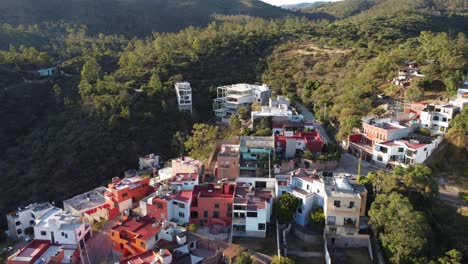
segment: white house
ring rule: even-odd
[[[294,219],[297,224],[304,226],[308,223],[310,214],[314,207],[323,207],[324,199],[324,184],[317,175],[313,175],[309,173],[304,169],[298,169],[290,173],[290,175],[276,175],[277,183],[278,197],[285,193],[289,193],[296,197],[299,201],[299,206],[294,216]]]
[[[173,189],[177,191],[177,192],[183,190],[193,190],[194,186],[199,184],[199,174],[197,173],[177,173],[170,183]]]
[[[36,219],[36,224],[34,228],[35,239],[48,240],[54,243],[63,244],[78,245],[79,241],[83,239],[90,230],[90,226],[85,225],[80,219],[80,215],[74,215],[67,211],[57,208],[53,208],[40,217]]]
[[[178,105],[179,107],[179,111],[187,111],[192,112],[192,90],[189,82],[179,82],[175,84],[175,88],[177,96]]]
[[[457,95],[454,99],[450,100],[450,104],[451,104],[460,108],[461,109],[463,109],[467,104],[468,106],[468,88],[459,88],[457,91]],[[468,83],[466,84],[467,86],[465,87],[468,87]]]
[[[34,203],[26,206],[18,208],[18,211],[10,213],[6,215],[9,233],[11,237],[16,239],[20,238],[24,238],[25,236],[24,232],[26,228],[33,227],[36,223],[36,219],[42,217],[45,213],[54,208],[56,208],[52,204],[48,203]]]
[[[447,132],[449,125],[450,120],[452,120],[455,115],[460,111],[460,107],[454,105],[448,104],[429,104],[426,109],[422,110],[420,117],[421,126],[430,129],[434,131],[438,131],[443,133]]]
[[[235,191],[233,206],[232,227],[232,236],[262,237],[265,238],[267,225],[270,221],[273,203],[273,199],[274,191],[266,188],[255,188],[250,183],[238,182]]]
[[[373,161],[378,164],[385,165],[391,164],[404,166],[413,164],[422,163],[425,161],[438,146],[442,140],[442,136],[440,136],[432,140],[433,141],[429,143],[423,143],[416,140],[396,140],[379,143],[375,143],[373,151]]]
[[[160,157],[152,153],[150,154],[149,154],[139,158],[139,170],[158,169],[159,167]]]

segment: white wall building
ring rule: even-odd
[[[149,154],[139,158],[139,170],[158,169],[159,167],[160,157],[152,153],[150,154]]]
[[[179,82],[175,84],[175,88],[177,96],[178,105],[179,107],[179,111],[188,111],[192,113],[192,90],[189,82]]]
[[[373,161],[379,164],[385,165],[390,164],[405,166],[424,162],[438,146],[442,140],[442,136],[438,136],[437,138],[433,139],[431,143],[422,143],[416,140],[397,140],[374,144],[373,157]]]
[[[233,230],[232,235],[235,236],[260,237],[266,237],[267,224],[270,220],[272,210],[274,191],[272,190],[261,188],[254,188],[251,183],[237,182],[234,198],[233,206],[232,229]]]
[[[260,86],[259,85],[241,84],[233,84],[235,85],[223,86],[217,88],[217,98],[213,100],[213,109],[217,117],[224,118],[229,116],[233,113],[236,113],[239,107],[248,107],[255,102],[263,105],[267,104],[271,95],[271,91],[269,87],[264,84]]]
[[[194,186],[199,184],[199,177],[198,173],[177,173],[173,178],[171,182],[172,189],[178,192],[182,190],[193,190]]]
[[[32,227],[36,224],[36,219],[40,218],[47,212],[55,208],[52,204],[48,203],[34,203],[26,206],[18,208],[18,211],[10,213],[6,215],[9,234],[13,239],[23,238],[27,235],[24,234],[25,229]]]
[[[468,105],[468,88],[461,88],[457,90],[457,96],[449,102],[449,103],[462,109],[467,105]],[[466,87],[468,87],[468,83],[467,82]]]
[[[74,215],[67,211],[57,208],[47,211],[42,217],[36,219],[36,225],[34,228],[35,239],[49,240],[53,243],[74,245],[78,245],[78,241],[82,240],[90,230],[90,226],[85,225],[80,219],[80,215]]]
[[[269,101],[269,106],[272,107],[279,107],[279,105],[285,105],[289,108],[291,106],[290,101],[287,97],[278,95],[276,98],[270,98]]]
[[[447,132],[449,125],[450,120],[452,120],[455,115],[460,111],[460,107],[449,104],[429,104],[426,109],[421,111],[420,120],[422,127],[428,128],[434,131],[438,131],[443,133]]]

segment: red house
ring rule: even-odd
[[[200,186],[202,185],[195,186],[192,195],[192,201],[190,209],[190,222],[202,226],[209,226],[215,224],[220,224],[226,226],[231,224],[232,220],[232,207],[235,188],[234,184],[225,183],[220,187],[216,187],[212,184]]]
[[[105,193],[106,203],[113,203],[119,207],[119,211],[122,212],[126,210],[134,207],[133,204],[143,198],[147,196],[151,191],[149,183],[151,178],[147,178],[138,176],[134,176],[121,179],[117,177],[112,179],[112,183],[107,186],[109,191]]]
[[[318,132],[296,132],[283,130],[283,132],[275,133],[275,149],[277,153],[283,154],[285,158],[291,158],[295,157],[297,151],[303,151],[308,150],[314,153],[322,152],[324,143],[322,138]]]

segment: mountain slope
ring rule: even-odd
[[[302,3],[294,4],[282,5],[281,8],[296,11],[303,9],[309,8],[315,8],[325,4],[329,2],[327,1],[317,1],[319,2],[307,3]]]
[[[155,32],[174,32],[191,25],[196,26],[204,26],[213,20],[212,14],[232,15],[237,14],[256,16],[264,18],[275,18],[294,14],[293,12],[269,5],[258,0],[46,0],[2,0],[0,4],[0,22],[16,25],[23,24],[37,24],[41,22],[62,21],[71,24],[82,24],[87,25],[91,33],[121,34],[132,36],[143,36]]]

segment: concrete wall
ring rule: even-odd
[[[305,167],[306,161],[309,165],[310,170],[311,169],[322,170],[329,170],[334,169],[338,167],[338,161],[314,161],[306,159],[301,159],[301,166],[304,167]]]
[[[315,235],[302,233],[298,230],[294,228],[292,228],[292,233],[305,242],[308,243],[316,245],[320,245],[322,242],[323,236],[320,234]]]

